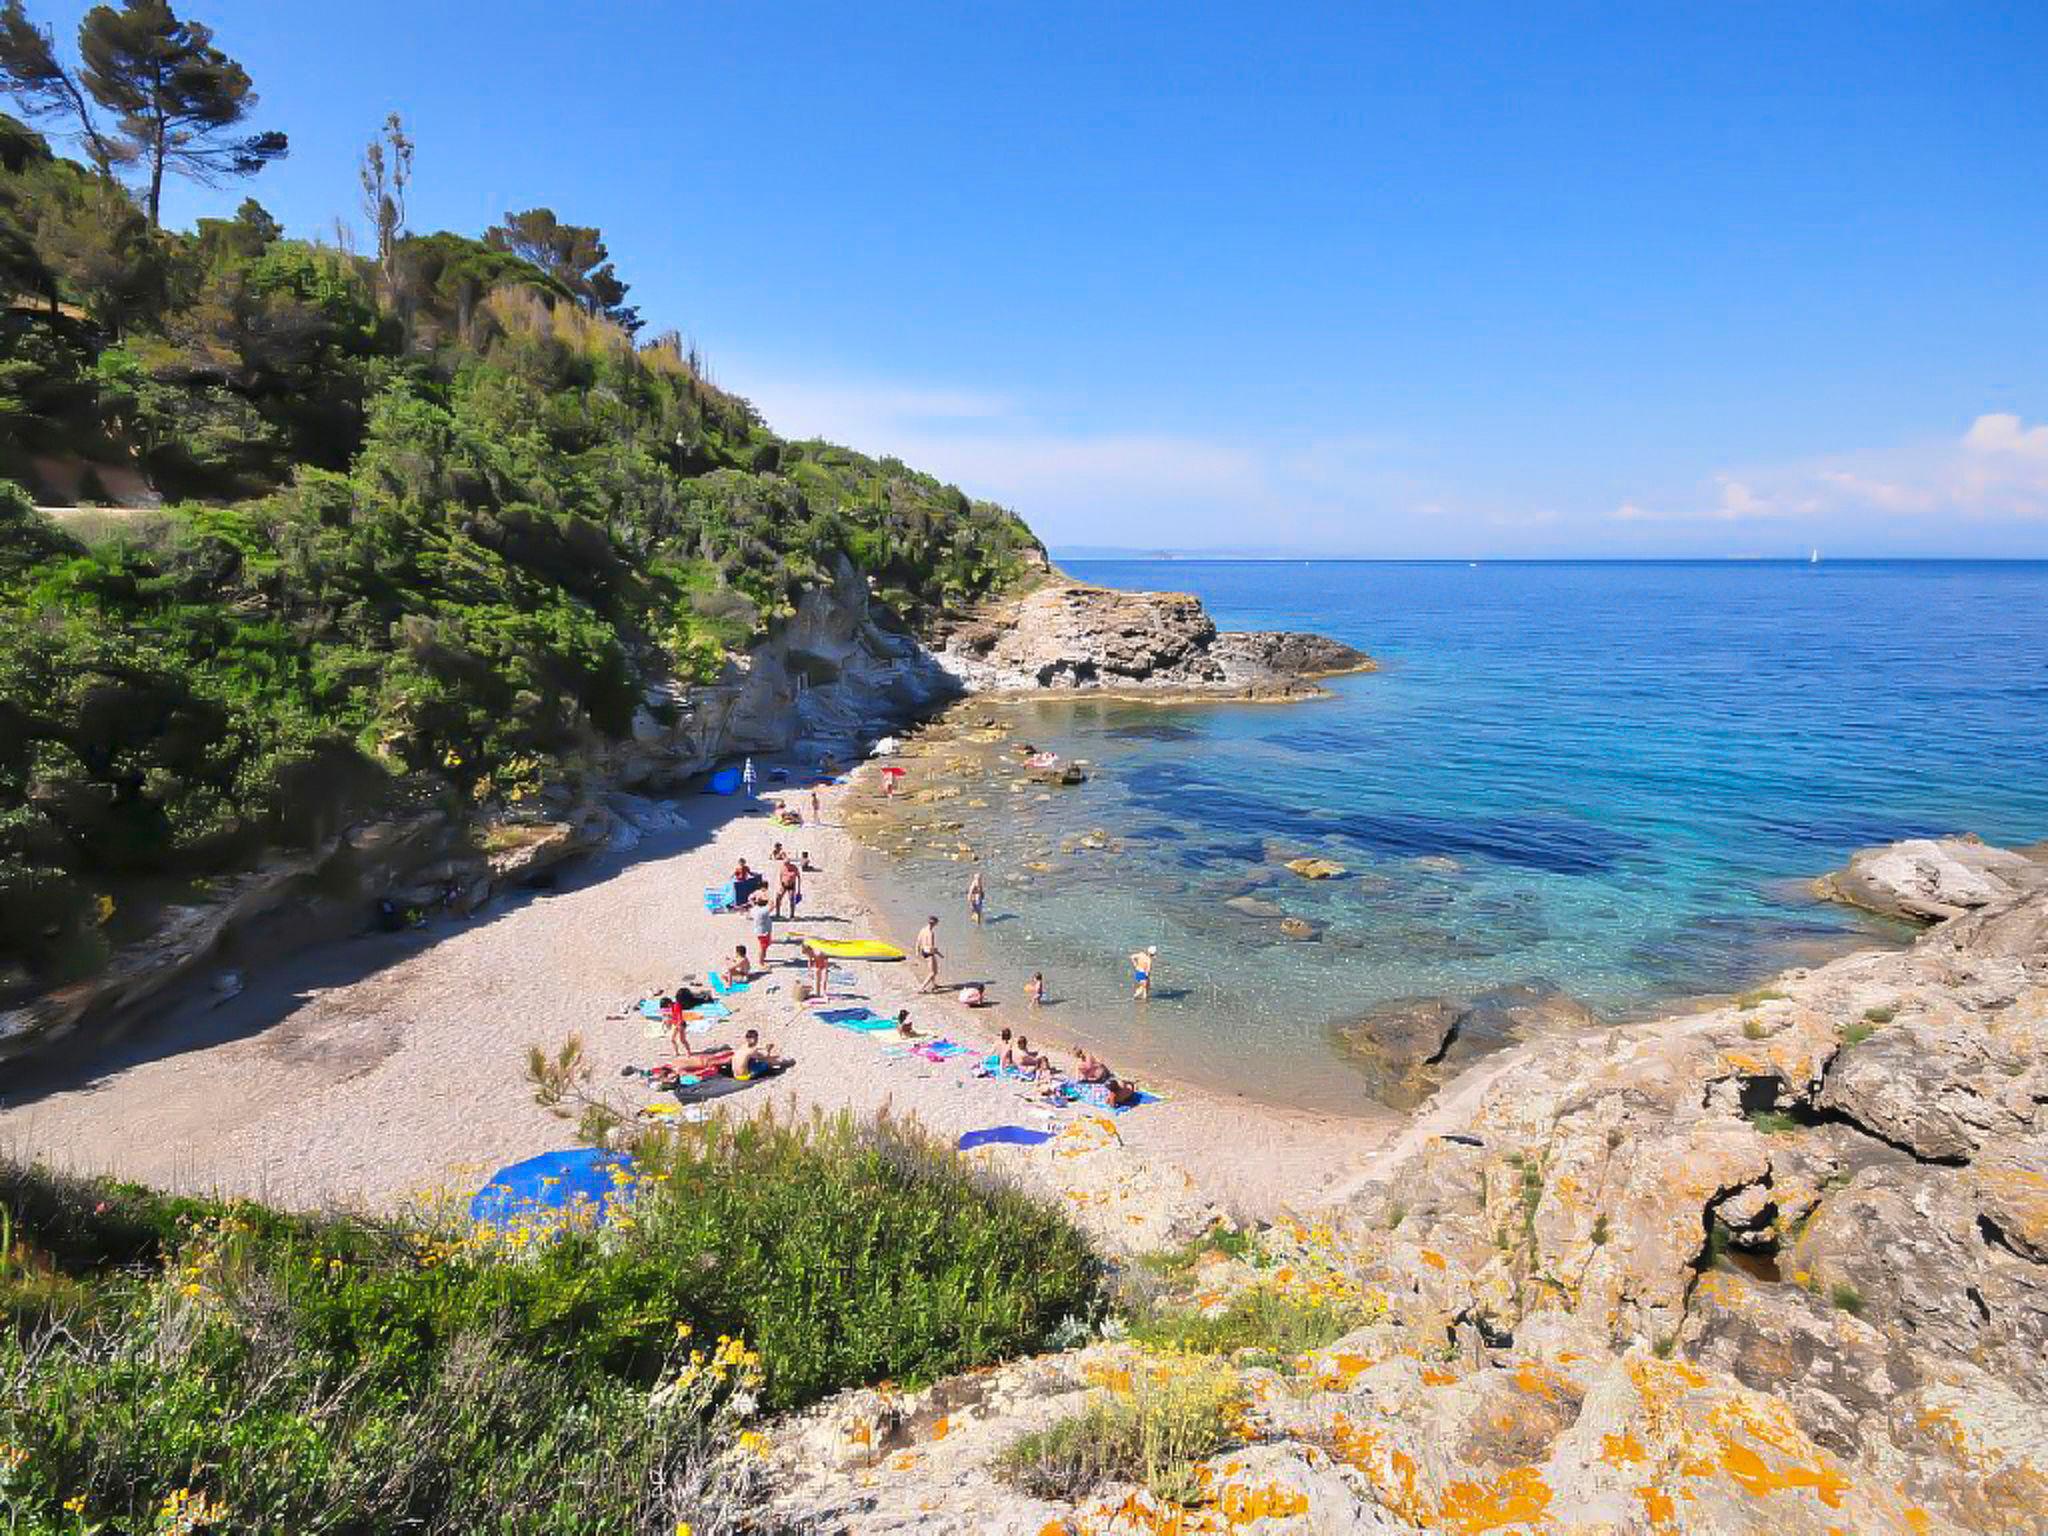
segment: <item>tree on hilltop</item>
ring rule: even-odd
[[[534,264],[564,285],[590,313],[606,317],[632,333],[643,325],[636,309],[623,304],[629,286],[618,278],[599,228],[562,223],[552,209],[542,207],[505,214],[505,223],[488,228],[484,239],[491,248],[513,254]]]
[[[163,178],[171,171],[213,187],[228,178],[252,175],[288,152],[287,135],[274,130],[235,134],[259,102],[246,69],[214,46],[210,27],[177,17],[167,0],[122,0],[119,6],[100,4],[86,14],[78,30],[79,67],[74,70],[59,57],[51,30],[34,26],[19,0],[8,0],[0,9],[0,82],[32,118],[70,118],[73,133],[97,168],[108,175],[139,166],[146,179],[143,201],[151,228],[159,227]],[[94,107],[112,116],[113,127],[103,126]]]
[[[370,218],[377,243],[377,262],[388,286],[396,280],[396,245],[406,219],[406,197],[412,174],[414,143],[405,132],[400,115],[395,111],[389,114],[382,130],[366,147],[359,173],[365,210]]]

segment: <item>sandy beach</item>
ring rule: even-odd
[[[55,1061],[19,1065],[0,1088],[0,1144],[9,1154],[188,1191],[243,1194],[294,1206],[387,1207],[427,1192],[471,1189],[497,1165],[570,1142],[570,1127],[535,1104],[523,1070],[529,1045],[553,1050],[574,1032],[584,1039],[595,1090],[634,1107],[662,1100],[620,1069],[662,1060],[666,1047],[639,1018],[609,1018],[728,957],[750,932],[744,917],[706,913],[702,893],[744,857],[760,868],[778,839],[813,855],[800,931],[887,939],[910,950],[912,934],[881,931],[860,892],[859,850],[840,825],[845,811],[875,790],[872,769],[851,784],[822,790],[824,821],[793,836],[760,807],[708,795],[675,802],[683,826],[566,870],[555,888],[501,900],[473,918],[400,935],[368,935],[250,968],[239,995],[187,995],[109,1039],[74,1038]],[[1061,1062],[1070,1044],[1057,1025],[1037,1029],[1013,990],[987,1010],[968,1010],[949,996],[918,997],[913,964],[852,964],[853,996],[885,1014],[907,1006],[920,1033],[976,1047],[971,1054],[934,1064],[889,1051],[892,1036],[838,1030],[806,1014],[794,992],[802,970],[794,943],[776,942],[771,977],[736,1000],[733,1018],[692,1033],[693,1042],[732,1043],[750,1026],[798,1060],[791,1072],[715,1101],[724,1113],[840,1107],[912,1115],[948,1141],[973,1128],[1009,1123],[1070,1133],[1042,1149],[1001,1148],[975,1155],[1048,1187],[1088,1216],[1162,1238],[1210,1209],[1261,1219],[1313,1208],[1321,1193],[1352,1181],[1399,1122],[1288,1111],[1144,1077],[1166,1100],[1111,1118],[1094,1111],[1046,1112],[1022,1084],[973,1077],[971,1066],[1000,1025],[1023,1026]],[[956,926],[967,919],[958,893],[933,908]],[[1079,1147],[1108,1157],[1060,1157]]]

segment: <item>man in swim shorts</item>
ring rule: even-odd
[[[1132,995],[1134,1000],[1150,1000],[1152,973],[1156,961],[1157,947],[1151,946],[1135,952],[1129,957],[1134,979],[1134,990]]]
[[[929,915],[917,938],[917,953],[926,963],[926,973],[920,987],[921,992],[933,992],[939,989],[939,964],[942,954],[938,947],[937,936],[938,916]]]
[[[732,1056],[731,1074],[736,1081],[745,1081],[779,1072],[794,1064],[793,1058],[784,1058],[778,1054],[773,1043],[766,1046],[760,1045],[758,1030],[750,1029],[745,1032],[743,1047]]]
[[[753,901],[752,914],[753,930],[758,948],[758,961],[763,967],[767,964],[776,913],[764,896],[756,896]]]

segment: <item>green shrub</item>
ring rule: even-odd
[[[1197,1357],[1169,1357],[1163,1360],[1142,1360],[1131,1369],[1128,1391],[1110,1390],[1081,1413],[1018,1439],[1005,1449],[996,1463],[997,1475],[1031,1497],[1073,1500],[1109,1483],[1137,1482],[1168,1503],[1193,1504],[1203,1494],[1195,1466],[1237,1444],[1246,1398],[1236,1374],[1218,1362]]]
[[[1736,1005],[1739,1009],[1748,1010],[1754,1009],[1768,1002],[1788,1000],[1789,994],[1775,988],[1765,987],[1752,990],[1739,995],[1736,1000]]]
[[[1221,1312],[1211,1314],[1187,1308],[1164,1308],[1138,1317],[1130,1324],[1130,1337],[1157,1348],[1230,1356],[1243,1351],[1265,1363],[1285,1365],[1302,1353],[1329,1345],[1376,1315],[1371,1308],[1339,1300],[1326,1300],[1287,1295],[1270,1285],[1253,1285],[1237,1292]]]
[[[1863,1013],[1863,1020],[1874,1027],[1888,1024],[1896,1018],[1900,1009],[1895,1005],[1883,1005],[1869,1008]]]
[[[1837,1283],[1831,1289],[1830,1295],[1832,1303],[1837,1309],[1847,1312],[1853,1316],[1860,1316],[1864,1307],[1864,1301],[1859,1291],[1852,1285],[1845,1283]]]
[[[1857,1022],[1845,1026],[1841,1032],[1842,1043],[1846,1046],[1855,1046],[1871,1038],[1875,1031],[1872,1025],[1864,1022]]]
[[[723,1452],[753,1410],[797,1406],[849,1385],[891,1379],[912,1384],[1044,1346],[1068,1319],[1092,1320],[1101,1306],[1101,1266],[1064,1216],[1011,1190],[979,1187],[952,1154],[905,1125],[840,1116],[680,1127],[643,1143],[632,1212],[599,1230],[573,1226],[550,1241],[472,1233],[442,1222],[289,1216],[254,1205],[185,1201],[0,1166],[9,1241],[0,1268],[0,1304],[17,1325],[0,1336],[0,1437],[7,1497],[32,1529],[64,1529],[61,1504],[76,1496],[106,1529],[147,1529],[165,1500],[188,1488],[218,1508],[225,1529],[283,1533],[415,1528],[536,1532],[724,1530],[750,1488]]]

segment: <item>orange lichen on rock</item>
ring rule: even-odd
[[[1419,1255],[1422,1262],[1430,1267],[1440,1271],[1447,1271],[1447,1261],[1444,1256],[1435,1250],[1422,1249]]]
[[[1671,1497],[1653,1485],[1645,1485],[1636,1490],[1643,1504],[1645,1515],[1653,1531],[1661,1532],[1675,1529],[1675,1503]]]
[[[1828,1507],[1839,1509],[1849,1480],[1823,1457],[1810,1465],[1794,1460],[1774,1466],[1757,1452],[1723,1434],[1721,1438],[1721,1466],[1746,1492],[1755,1497],[1783,1491],[1810,1490]]]
[[[1341,1412],[1331,1419],[1328,1432],[1330,1450],[1335,1457],[1365,1476],[1378,1499],[1388,1510],[1411,1523],[1421,1523],[1426,1508],[1417,1488],[1417,1463],[1399,1449],[1386,1446],[1382,1432],[1353,1422]]]
[[[1454,1372],[1431,1368],[1424,1368],[1419,1375],[1424,1385],[1439,1386],[1455,1384],[1459,1378]]]
[[[1640,1463],[1648,1460],[1648,1454],[1644,1446],[1631,1431],[1625,1429],[1620,1433],[1607,1433],[1602,1436],[1602,1458],[1608,1465],[1618,1467],[1626,1463]]]
[[[1311,1502],[1305,1493],[1273,1484],[1252,1488],[1231,1484],[1224,1486],[1215,1497],[1216,1509],[1230,1527],[1270,1518],[1283,1518],[1306,1513]]]
[[[949,1416],[942,1415],[934,1421],[930,1427],[930,1439],[935,1442],[945,1439],[950,1431],[950,1425]]]
[[[1446,1489],[1437,1517],[1444,1529],[1470,1536],[1541,1519],[1554,1494],[1535,1467],[1518,1467],[1507,1470],[1491,1483],[1455,1482]]]

